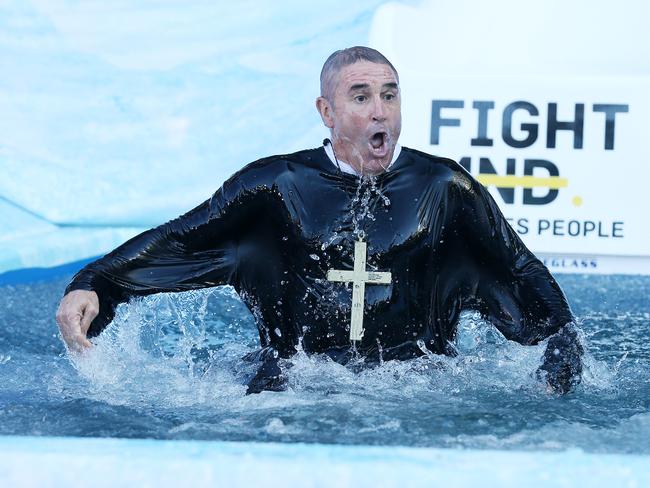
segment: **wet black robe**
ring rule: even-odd
[[[255,161],[232,176],[211,198],[183,216],[137,236],[80,271],[66,289],[95,290],[100,298],[100,314],[93,322],[88,335],[95,336],[111,321],[117,304],[135,296],[228,284],[233,286],[253,313],[263,347],[271,346],[282,358],[291,356],[300,340],[306,352],[323,352],[340,361],[349,355],[351,285],[326,281],[327,269],[353,269],[354,241],[361,237],[368,242],[367,269],[392,272],[391,285],[365,285],[364,338],[355,346],[359,353],[370,358],[401,359],[432,353],[453,354],[453,341],[460,310],[473,308],[485,315],[507,338],[523,344],[534,344],[554,334],[573,318],[563,293],[546,268],[525,246],[506,221],[489,193],[456,162],[405,148],[388,171],[373,178],[359,178],[336,169],[322,147]]]

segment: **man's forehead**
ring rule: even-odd
[[[340,70],[338,78],[338,87],[346,91],[354,87],[359,87],[362,85],[371,86],[382,85],[392,85],[396,87],[398,83],[396,76],[390,66],[382,64],[365,61],[361,61],[345,66]]]

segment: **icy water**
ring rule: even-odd
[[[83,357],[69,358],[59,338],[53,316],[68,277],[47,282],[0,286],[0,434],[299,442],[476,448],[560,450],[578,448],[588,452],[650,453],[650,277],[558,276],[579,320],[588,352],[583,382],[576,392],[562,398],[550,394],[533,378],[544,346],[525,347],[505,340],[495,329],[469,312],[462,317],[457,345],[462,354],[456,358],[433,356],[405,362],[391,362],[358,372],[319,357],[297,356],[289,373],[289,391],[246,396],[244,386],[256,367],[239,359],[257,346],[257,333],[249,313],[229,288],[154,296],[120,307],[116,321],[95,341],[96,347]]]

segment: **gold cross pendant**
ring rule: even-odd
[[[365,284],[391,284],[391,272],[374,272],[366,270],[366,264],[367,246],[366,242],[360,241],[355,241],[354,262],[354,270],[328,270],[327,277],[328,281],[341,282],[352,282],[353,286],[350,338],[351,341],[358,341],[362,339],[364,331],[363,328],[363,315],[365,299]]]

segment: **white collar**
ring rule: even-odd
[[[338,166],[337,165],[337,160],[334,154],[333,148],[331,143],[324,146],[325,151],[332,163],[336,168],[340,166],[341,171],[350,174],[354,175],[359,176],[359,174],[351,165],[346,162],[339,159],[338,162]],[[385,171],[388,171],[394,163],[398,157],[401,151],[401,146],[398,144],[396,144],[391,162],[388,166]]]

